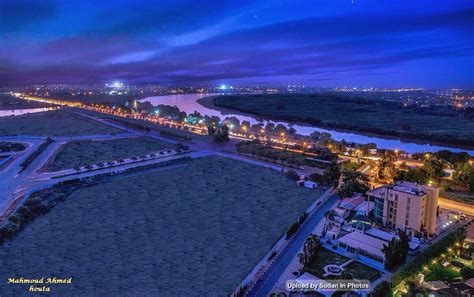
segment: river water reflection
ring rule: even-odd
[[[349,142],[362,143],[375,143],[378,148],[391,149],[397,149],[411,153],[424,152],[429,151],[434,152],[445,149],[455,152],[459,152],[463,151],[467,152],[474,157],[474,150],[459,149],[459,148],[409,142],[393,139],[389,139],[348,132],[343,132],[306,125],[295,125],[290,125],[295,128],[298,134],[308,135],[315,131],[330,133],[334,139],[339,141],[344,139]],[[219,94],[180,94],[176,95],[171,95],[148,97],[138,101],[143,102],[148,101],[154,105],[162,104],[176,106],[181,110],[192,114],[195,110],[204,115],[214,116],[218,116],[222,119],[229,117],[235,116],[241,121],[245,120],[253,124],[260,122],[266,123],[269,121],[261,121],[254,117],[231,113],[223,113],[220,111],[206,107],[197,102],[198,99]],[[275,121],[270,121],[276,124],[282,123],[288,126],[288,123]]]
[[[4,110],[0,110],[0,117],[7,116],[17,115],[21,115],[31,113],[41,112],[50,110],[50,108],[34,108],[30,109],[22,109]]]

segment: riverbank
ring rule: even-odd
[[[440,146],[448,146],[444,148],[436,148],[426,149],[426,151],[433,151],[443,149],[447,149],[455,151],[469,150],[474,150],[474,141],[467,138],[460,141],[460,143],[453,141],[427,140],[422,138],[423,135],[414,135],[409,133],[403,132],[382,131],[378,130],[377,132],[367,131],[367,128],[353,127],[349,128],[345,128],[345,125],[341,124],[319,122],[316,124],[309,121],[296,121],[294,116],[288,116],[276,115],[272,116],[240,108],[230,108],[219,104],[215,102],[217,98],[223,98],[219,96],[213,96],[211,97],[207,97],[197,100],[198,103],[207,108],[217,110],[223,114],[234,115],[236,114],[248,117],[252,117],[264,121],[283,121],[295,125],[305,126],[311,128],[324,130],[329,129],[343,133],[347,133],[358,134],[369,137],[375,137],[390,140],[394,140],[402,142],[411,142],[419,145]],[[464,142],[473,142],[467,144]],[[471,151],[470,154],[473,155],[473,152]]]
[[[0,95],[0,116],[3,112],[4,115],[10,114],[15,115],[14,111],[25,111],[25,114],[27,109],[32,109],[30,110],[45,108],[54,107],[54,105],[45,103],[24,100],[11,95]]]

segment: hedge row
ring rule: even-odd
[[[44,150],[52,143],[55,141],[48,137],[46,141],[39,146],[36,150],[23,161],[20,165],[23,168],[19,171],[21,172],[25,170]]]
[[[192,139],[191,137],[168,131],[162,131],[164,130],[160,131],[160,135],[169,137],[181,140],[188,141],[192,141]]]
[[[286,239],[288,239],[292,237],[298,230],[300,227],[304,222],[307,218],[308,216],[309,215],[305,212],[301,214],[297,221],[294,222],[288,229],[286,235]]]

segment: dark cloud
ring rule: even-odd
[[[15,33],[31,26],[41,21],[53,18],[58,13],[58,3],[55,1],[49,1],[45,0],[41,1],[36,0],[0,0],[0,33]]]
[[[112,6],[108,9],[98,14],[93,20],[94,27],[90,28],[86,31],[102,34],[140,34],[152,32],[156,34],[160,34],[169,35],[183,32],[204,26],[238,12],[246,7],[245,1],[205,1],[183,0],[176,0],[174,1],[134,1],[122,6]]]
[[[251,82],[303,82],[340,84],[350,80],[355,76],[368,84],[385,81],[390,85],[392,77],[404,77],[401,83],[418,86],[417,82],[419,70],[406,73],[407,69],[420,69],[428,64],[438,70],[444,67],[460,67],[456,77],[445,78],[444,82],[454,85],[461,78],[472,74],[474,50],[474,41],[471,36],[474,25],[474,7],[442,9],[432,12],[401,10],[394,11],[368,10],[356,14],[335,12],[301,19],[297,15],[282,22],[276,11],[274,19],[259,23],[253,23],[257,18],[251,7],[238,5],[234,2],[215,2],[179,1],[152,5],[148,2],[130,2],[126,5],[108,6],[93,13],[85,26],[71,34],[42,42],[23,52],[16,45],[0,48],[0,79],[5,82],[101,82],[113,79],[121,79],[133,82],[200,83],[212,83],[222,81]],[[197,32],[204,32],[180,45],[172,43],[174,37]],[[437,71],[426,69],[427,77],[431,77],[433,85],[442,79]],[[218,27],[221,23],[225,24],[224,28]],[[209,27],[218,29],[209,31]]]

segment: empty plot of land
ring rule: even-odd
[[[136,295],[141,296],[227,296],[251,270],[256,263],[264,256],[292,222],[320,195],[317,191],[296,187],[294,183],[279,172],[220,157],[208,157],[194,160],[186,165],[168,170],[123,178],[117,178],[110,182],[80,189],[58,205],[50,212],[31,223],[16,237],[0,246],[0,254],[4,256],[0,264],[0,279],[16,276],[42,276],[73,277],[73,284],[53,287],[53,295],[108,296]],[[26,292],[27,285],[12,286],[3,281],[0,285],[0,291],[12,295]]]
[[[11,135],[55,136],[75,136],[80,135],[103,134],[120,133],[124,131],[112,127],[91,121],[81,116],[67,110],[58,110],[54,111],[50,111],[16,116],[0,117],[0,136]]]
[[[79,141],[71,142],[65,145],[48,168],[51,171],[57,171],[67,169],[112,161],[117,161],[121,159],[136,157],[158,152],[173,146],[174,145],[151,138],[143,137],[137,138],[128,138],[100,141]]]

